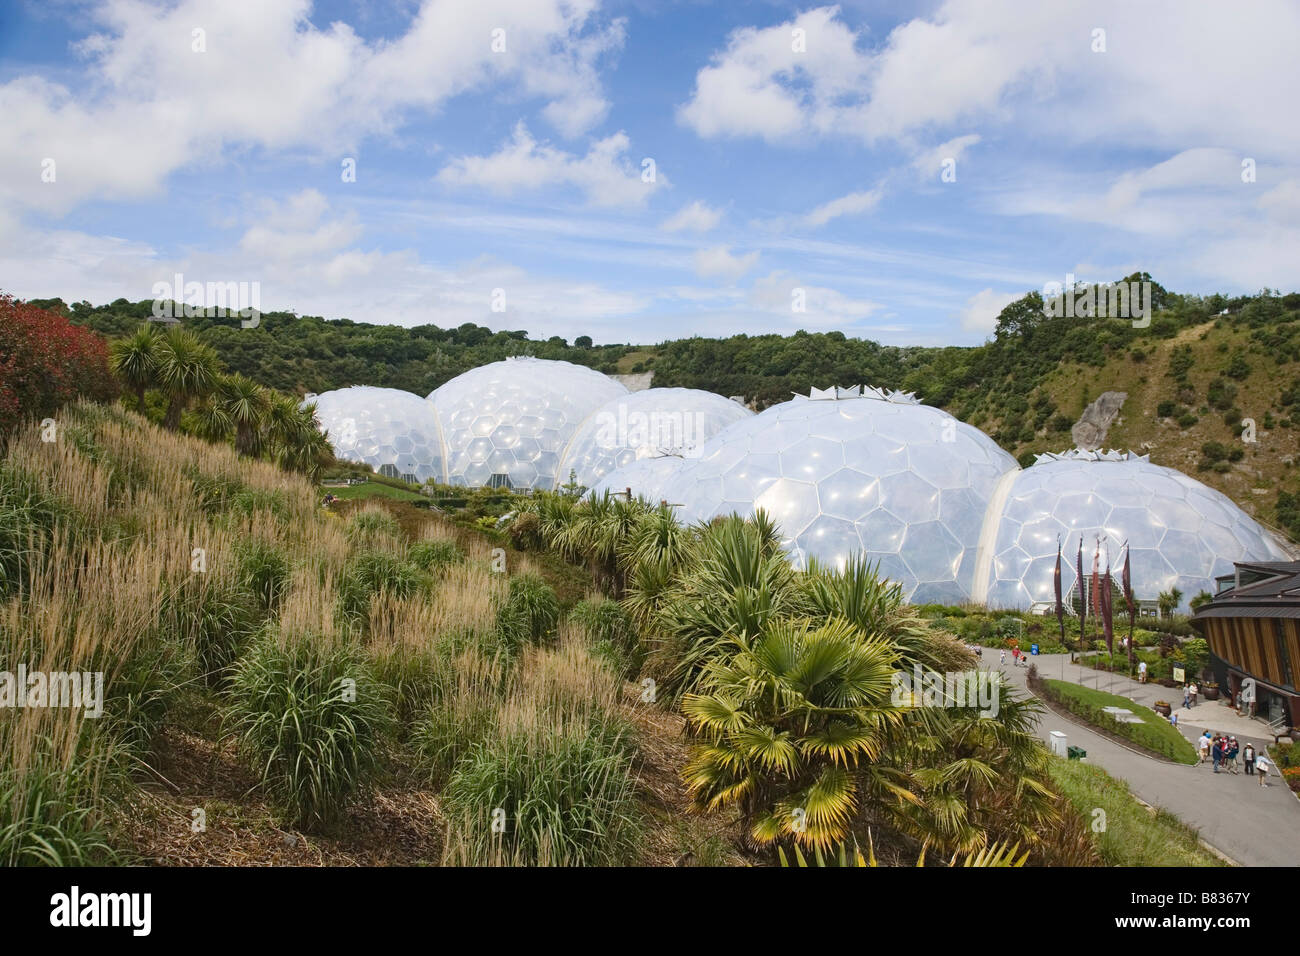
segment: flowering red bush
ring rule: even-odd
[[[118,387],[109,369],[106,341],[92,331],[73,325],[62,315],[26,304],[6,294],[0,294],[0,437],[7,434],[25,417],[47,418],[66,402],[80,396],[102,401],[114,398]]]

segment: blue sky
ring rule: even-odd
[[[140,300],[179,270],[188,280],[260,282],[262,307],[405,325],[466,323],[607,342],[653,342],[682,335],[832,329],[893,344],[976,344],[988,335],[999,308],[1022,293],[1067,276],[1105,281],[1144,268],[1170,289],[1204,293],[1295,287],[1300,253],[1300,129],[1293,121],[1300,84],[1293,48],[1300,8],[1283,0],[1236,3],[1000,0],[819,5],[525,0],[347,2],[50,2],[0,6],[0,108],[9,134],[0,145],[0,287],[21,296]],[[343,182],[341,163],[356,159],[356,182]]]

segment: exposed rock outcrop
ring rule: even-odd
[[[1093,402],[1085,408],[1080,419],[1072,426],[1072,439],[1077,447],[1086,450],[1095,450],[1101,447],[1105,441],[1109,427],[1117,417],[1127,397],[1127,393],[1123,392],[1108,391],[1103,393]]]

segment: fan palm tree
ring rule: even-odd
[[[892,677],[898,656],[884,640],[867,638],[851,623],[839,617],[816,626],[808,620],[778,622],[752,641],[732,638],[732,654],[716,656],[706,665],[700,684],[703,692],[686,695],[682,712],[706,742],[694,748],[682,775],[697,809],[738,809],[756,843],[767,845],[785,837],[805,846],[826,848],[845,838],[859,807],[858,765],[879,759],[890,729],[902,725],[903,711],[891,702]]]
[[[158,372],[157,335],[153,324],[144,323],[130,336],[114,341],[110,348],[110,368],[123,384],[136,395],[137,409],[143,415],[146,389],[156,387]]]
[[[157,368],[157,385],[168,395],[168,405],[163,424],[173,431],[179,427],[181,415],[193,400],[207,396],[216,388],[220,377],[220,362],[214,349],[200,341],[191,331],[172,327],[156,342]]]

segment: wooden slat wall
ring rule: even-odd
[[[1283,686],[1293,686],[1300,673],[1300,623],[1296,619],[1248,618],[1212,618],[1206,622],[1207,639],[1213,653],[1229,663],[1268,682]],[[1290,672],[1289,680],[1284,671],[1275,633],[1275,621],[1280,621],[1289,656]]]

